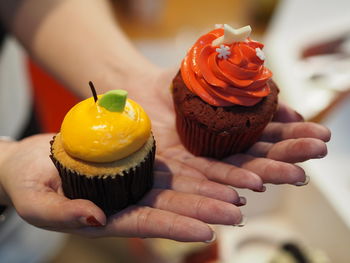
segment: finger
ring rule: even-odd
[[[28,190],[22,191],[19,198],[16,194],[12,199],[15,207],[19,215],[28,222],[38,227],[58,230],[61,229],[71,229],[89,226],[103,226],[106,222],[106,218],[102,210],[90,201],[81,199],[71,200],[63,196],[58,194],[47,187],[46,189],[34,190],[35,191]]]
[[[260,141],[272,142],[276,142],[287,139],[308,138],[314,138],[319,139],[325,142],[329,141],[331,135],[329,129],[321,125],[314,123],[310,122],[306,122],[302,123],[295,122],[293,123],[284,124],[280,123],[272,123],[268,124],[264,131]]]
[[[167,211],[144,206],[131,206],[110,217],[106,226],[102,228],[88,228],[75,230],[76,233],[93,237],[107,236],[130,237],[159,238],[165,238],[183,242],[204,242],[213,241],[215,238],[215,233],[210,226],[199,220],[190,217],[182,216],[172,212]]]
[[[305,173],[303,169],[295,165],[270,159],[264,158],[258,158],[244,154],[238,154],[225,159],[225,161],[252,171],[260,176],[264,183],[283,184],[294,184],[306,181]]]
[[[304,120],[303,116],[285,104],[281,103],[278,105],[278,109],[273,118],[273,121],[280,122],[300,122],[304,121]]]
[[[201,172],[205,174],[208,179],[216,182],[230,185],[235,187],[242,188],[246,188],[251,189],[255,191],[262,191],[263,187],[263,184],[260,178],[257,174],[250,170],[240,168],[236,166],[228,164],[224,162],[218,161],[212,159],[199,157],[184,161]]]
[[[307,160],[312,159],[322,158],[327,155],[327,148],[326,144],[322,141],[318,139],[308,138],[303,138],[301,139],[291,139],[282,141],[275,144],[263,142],[259,142],[253,145],[246,153],[256,157],[264,157],[278,161],[286,162],[291,163],[302,162]]]
[[[246,188],[251,189],[255,191],[263,191],[264,188],[261,180],[259,176],[254,173],[250,171],[233,166],[223,162],[208,158],[200,157],[196,157],[186,151],[181,151],[181,149],[172,149],[163,154],[165,158],[172,158],[173,161],[177,161],[178,163],[182,163],[184,167],[188,167],[196,170],[206,177],[208,179],[220,183],[229,185],[240,188]]]
[[[311,159],[319,158],[323,158],[327,153],[327,149],[326,145],[323,141],[316,139],[310,138],[305,139],[292,139],[283,141],[274,145],[268,153],[267,158],[279,161],[292,163],[301,162]]]
[[[238,205],[241,205],[241,199],[238,194],[235,190],[224,185],[210,181],[205,178],[196,178],[185,176],[180,176],[174,175],[170,173],[164,172],[155,172],[154,177],[154,188],[171,189],[179,192],[188,193],[204,196],[215,199]]]
[[[170,190],[166,190],[154,189],[147,194],[140,202],[139,204],[153,207],[159,209],[168,211],[185,216],[197,219],[210,224],[215,224],[232,225],[237,224],[243,219],[239,208],[229,203],[197,195],[177,192]]]

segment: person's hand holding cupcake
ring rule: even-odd
[[[213,241],[215,237],[214,230],[207,224],[241,225],[243,218],[238,207],[246,202],[233,190],[224,185],[205,179],[178,175],[162,170],[157,164],[153,175],[152,171],[155,151],[155,141],[152,136],[150,121],[141,106],[126,97],[126,91],[116,90],[100,96],[96,95],[79,103],[68,112],[62,124],[60,133],[53,135],[37,135],[7,145],[7,154],[0,162],[2,168],[0,176],[1,188],[1,201],[8,205],[13,204],[20,216],[31,224],[45,229],[78,234],[93,237],[113,236],[128,237],[160,237],[183,241]],[[57,169],[48,160],[49,155]],[[47,147],[51,142],[51,153]]]
[[[264,65],[263,45],[249,38],[250,26],[235,30],[230,27],[221,25],[220,27],[199,38],[183,60],[180,72],[171,71],[163,71],[148,91],[149,96],[139,96],[138,101],[143,105],[153,121],[153,131],[157,139],[157,163],[156,168],[177,175],[209,180],[239,188],[246,188],[256,191],[265,191],[264,183],[302,185],[307,184],[308,180],[304,170],[295,164],[311,159],[322,158],[327,154],[326,142],[330,140],[330,131],[322,125],[304,121],[302,116],[282,103],[277,104],[278,87],[271,79],[271,73]],[[170,93],[168,85],[173,81]]]
[[[261,44],[248,39],[247,27],[237,31],[226,28],[232,33],[224,35],[225,29],[219,28],[200,38],[189,52],[182,65],[181,71],[174,79],[172,89],[168,88],[176,72],[160,70],[147,74],[147,68],[142,72],[133,72],[133,85],[125,87],[132,98],[144,108],[152,122],[152,133],[150,123],[142,108],[132,101],[114,104],[110,102],[108,97],[99,105],[102,98],[95,96],[81,103],[78,110],[74,109],[63,128],[52,142],[53,135],[39,135],[6,145],[6,152],[0,160],[0,201],[4,204],[13,204],[20,216],[33,225],[46,229],[95,237],[110,236],[133,237],[160,237],[183,241],[212,241],[216,235],[208,224],[241,225],[243,217],[238,207],[246,203],[245,198],[238,195],[234,188],[245,188],[260,192],[266,191],[264,183],[304,185],[308,182],[305,171],[295,164],[311,159],[324,157],[327,153],[326,143],[330,138],[330,131],[322,125],[304,122],[300,115],[285,105],[277,103],[278,87],[271,81],[271,72],[265,68]],[[111,82],[105,85],[104,90],[111,89]],[[60,173],[49,160],[49,154]],[[124,97],[121,92],[111,96]],[[154,142],[153,133],[157,147],[156,156]],[[52,144],[50,154],[49,147],[50,140]]]

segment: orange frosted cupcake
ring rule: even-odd
[[[129,205],[137,202],[152,187],[153,179],[153,165],[155,154],[155,142],[151,132],[151,124],[147,115],[140,105],[126,97],[126,91],[120,90],[115,90],[102,95],[87,99],[77,104],[67,113],[62,124],[60,132],[56,135],[51,143],[51,157],[61,176],[63,191],[68,198],[75,199],[80,198],[90,200],[103,209],[107,215],[115,213]]]
[[[263,130],[272,118],[277,108],[277,102],[278,88],[271,79],[272,75],[271,71],[264,66],[263,44],[250,39],[251,27],[247,26],[236,30],[226,24],[200,37],[188,52],[181,65],[181,69],[173,81],[172,90],[176,116],[176,125],[179,136],[184,146],[195,155],[222,158],[228,155],[244,151],[259,139]]]

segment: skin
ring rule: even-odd
[[[282,104],[274,120],[267,126],[260,141],[253,145],[247,152],[230,156],[221,161],[194,156],[184,149],[177,136],[174,125],[174,115],[169,93],[165,97],[152,97],[158,103],[144,102],[153,121],[153,130],[156,135],[158,147],[157,159],[155,169],[155,183],[153,188],[137,205],[129,207],[107,219],[101,210],[88,200],[68,200],[62,193],[61,182],[56,169],[49,158],[49,142],[52,138],[53,134],[44,134],[30,137],[21,141],[12,143],[2,143],[7,150],[0,163],[1,169],[0,176],[2,199],[12,203],[21,217],[32,224],[45,229],[78,234],[92,237],[111,236],[142,237],[160,237],[183,241],[207,241],[213,238],[213,230],[206,224],[236,225],[243,219],[238,206],[242,204],[236,191],[226,185],[263,192],[263,183],[283,184],[287,183],[292,184],[305,181],[305,171],[293,163],[326,156],[327,150],[325,143],[330,139],[329,129],[314,123],[302,122],[300,116]],[[170,82],[172,74],[162,75],[164,82],[158,81],[154,89],[164,89],[164,84]],[[103,227],[87,221],[92,215]]]
[[[230,156],[222,160],[217,160],[194,156],[184,149],[179,140],[174,125],[174,115],[169,85],[176,71],[159,69],[136,51],[115,23],[108,6],[107,2],[91,0],[59,1],[28,0],[18,2],[12,18],[5,18],[9,28],[27,50],[30,55],[68,87],[83,98],[91,96],[87,83],[92,79],[100,94],[111,89],[122,88],[128,90],[130,97],[142,105],[152,120],[152,130],[157,141],[157,155],[154,187],[138,204],[131,206],[107,219],[102,211],[90,201],[78,199],[70,200],[63,195],[59,176],[49,157],[49,142],[53,135],[49,134],[36,135],[17,142],[0,142],[1,151],[0,156],[0,203],[14,206],[20,216],[29,223],[45,229],[78,234],[90,237],[117,236],[126,237],[159,237],[182,241],[212,241],[216,236],[209,224],[236,225],[241,222],[242,216],[239,207],[245,203],[231,186],[263,192],[265,183],[282,184],[297,184],[305,181],[305,171],[294,163],[325,156],[327,152],[326,143],[330,138],[330,131],[323,126],[313,123],[303,122],[302,117],[287,106],[281,105],[272,123],[267,126],[260,141],[253,145],[247,152]],[[27,10],[32,10],[35,16],[28,14]],[[62,61],[62,51],[66,57]]]

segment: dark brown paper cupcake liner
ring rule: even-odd
[[[182,143],[188,151],[197,156],[213,157],[214,158],[221,159],[230,155],[241,152],[247,149],[259,139],[263,130],[267,124],[263,125],[258,129],[251,129],[248,133],[246,130],[232,134],[226,133],[216,133],[208,131],[208,129],[199,125],[198,123],[187,118],[182,115],[176,110],[176,125],[178,134]]]
[[[62,186],[65,196],[71,199],[86,199],[92,201],[104,211],[107,216],[111,215],[132,204],[136,203],[152,188],[153,182],[153,167],[156,147],[155,142],[151,150],[142,162],[135,166],[118,174],[110,175],[102,175],[89,177],[64,167],[52,154],[52,148],[50,157],[58,170],[62,181]]]

